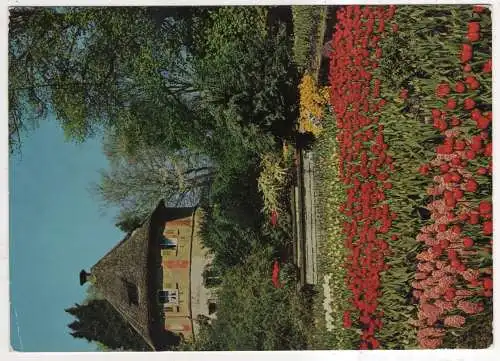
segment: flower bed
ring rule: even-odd
[[[418,341],[421,348],[434,348],[442,346],[448,329],[464,328],[469,318],[485,311],[485,304],[492,295],[492,264],[491,260],[492,230],[491,176],[492,172],[491,105],[491,58],[481,52],[487,45],[488,37],[483,43],[481,29],[483,8],[477,6],[469,14],[466,34],[462,41],[460,53],[449,55],[455,58],[455,66],[462,69],[436,85],[435,92],[436,107],[431,112],[434,126],[445,139],[436,148],[436,155],[430,162],[422,165],[419,171],[425,176],[432,177],[434,183],[426,191],[432,198],[428,205],[432,222],[421,229],[416,241],[424,243],[426,247],[417,255],[418,271],[412,284],[414,297],[419,301],[418,313],[415,323],[418,328]]]
[[[320,233],[318,240],[318,278],[322,279],[323,297],[319,297],[315,306],[318,322],[321,327],[315,338],[314,348],[325,349],[349,349],[353,347],[353,339],[357,339],[358,335],[351,329],[343,329],[343,307],[348,301],[349,293],[345,286],[345,279],[346,273],[344,267],[346,253],[342,236],[342,229],[343,219],[339,214],[338,209],[344,200],[344,188],[339,179],[338,163],[339,153],[338,143],[336,139],[337,130],[330,111],[325,113],[323,130],[318,137],[313,149],[315,156],[315,169],[314,176],[318,208],[317,212],[319,220],[318,228]]]
[[[328,103],[328,87],[318,88],[315,79],[309,74],[305,74],[302,78],[301,82],[299,86],[300,98],[299,131],[300,133],[309,132],[317,135],[321,132],[322,126],[320,122],[323,117],[325,105]]]
[[[330,68],[331,94],[331,103],[334,109],[337,123],[340,159],[339,164],[340,179],[346,187],[346,202],[339,208],[346,218],[344,225],[344,242],[349,251],[347,259],[347,286],[351,293],[350,306],[344,313],[344,327],[357,327],[362,329],[359,349],[378,348],[380,343],[375,334],[382,326],[381,318],[384,311],[378,308],[378,302],[381,272],[389,268],[384,259],[391,253],[386,239],[398,236],[391,232],[391,223],[397,216],[385,201],[385,190],[390,188],[389,174],[393,168],[392,158],[387,155],[388,144],[384,142],[383,126],[379,122],[379,113],[386,101],[380,97],[380,81],[373,77],[372,72],[378,65],[380,54],[378,44],[385,29],[385,22],[393,17],[395,8],[346,6],[337,13],[338,22],[334,34]]]
[[[345,203],[339,208],[345,218],[343,237],[348,252],[346,284],[351,294],[350,303],[343,314],[345,327],[358,329],[360,334],[359,348],[432,348],[442,346],[458,347],[467,342],[463,336],[490,317],[492,292],[491,221],[491,19],[488,9],[470,6],[396,7],[345,6],[338,13],[330,65],[331,103],[335,113],[340,160],[338,164],[339,175],[345,186]]]

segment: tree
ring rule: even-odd
[[[69,139],[82,141],[103,128],[112,129],[134,139],[143,139],[150,144],[156,144],[160,140],[177,149],[188,128],[193,135],[197,128],[188,100],[190,94],[197,93],[190,81],[190,70],[188,65],[178,53],[179,49],[167,47],[169,40],[155,24],[151,16],[152,9],[119,7],[107,8],[79,8],[17,7],[10,10],[9,51],[9,135],[11,151],[17,149],[21,141],[20,132],[35,125],[51,111],[55,113]]]
[[[160,200],[165,200],[167,204],[174,206],[192,206],[196,204],[201,190],[209,186],[214,169],[207,157],[184,150],[173,153],[161,147],[143,147],[137,150],[134,156],[128,156],[118,151],[113,151],[114,147],[110,143],[106,146],[108,159],[110,159],[110,170],[101,170],[101,180],[94,188],[94,192],[98,195],[104,206],[118,206],[121,211],[118,222],[130,231],[132,227],[140,224],[138,220],[143,220],[156,206]]]
[[[214,108],[226,110],[230,108],[240,116],[241,126],[256,125],[262,130],[280,136],[288,136],[292,128],[290,124],[296,119],[296,110],[297,97],[296,84],[298,79],[291,55],[291,38],[286,32],[286,25],[279,22],[273,26],[269,25],[270,16],[268,7],[222,7],[210,13],[210,22],[205,32],[204,51],[194,64],[195,68],[195,81],[196,87],[203,90],[202,97],[203,104],[210,109]]]
[[[117,350],[121,349],[137,351],[150,351],[149,347],[141,337],[137,333],[107,301],[102,299],[93,299],[83,304],[76,304],[64,311],[77,319],[68,325],[71,331],[70,333],[73,337],[86,339],[89,342],[97,342],[105,346],[110,349]]]
[[[125,233],[129,233],[136,229],[136,228],[140,227],[144,219],[143,219],[132,213],[128,212],[122,210],[122,212],[120,212],[116,223],[115,226]]]

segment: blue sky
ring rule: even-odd
[[[85,288],[79,285],[78,273],[83,268],[88,270],[103,255],[123,237],[123,233],[113,225],[114,210],[103,213],[96,199],[89,191],[90,184],[99,180],[98,170],[107,167],[107,161],[102,152],[100,138],[77,144],[65,142],[63,131],[53,118],[47,121],[41,122],[40,127],[24,138],[21,155],[12,157],[9,161],[10,235],[10,256],[11,346],[18,351],[34,352],[57,351],[95,351],[95,346],[83,340],[77,340],[70,336],[66,326],[73,319],[63,311],[76,302],[81,302],[85,296]]]

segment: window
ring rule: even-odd
[[[180,304],[179,303],[179,298],[178,289],[165,289],[159,291],[159,302],[163,304],[176,305]]]
[[[129,305],[138,305],[139,303],[139,294],[137,286],[129,281],[123,280],[126,289]]]
[[[178,240],[177,238],[171,237],[165,237],[163,234],[160,239],[160,243],[163,249],[175,249],[177,248]]]
[[[209,314],[210,315],[214,314],[217,310],[217,306],[215,302],[210,302],[208,306]]]

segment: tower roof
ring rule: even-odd
[[[165,335],[163,314],[161,306],[157,301],[157,291],[162,286],[161,257],[159,238],[166,220],[189,216],[194,213],[194,208],[166,208],[162,200],[146,221],[138,228],[128,235],[114,247],[91,268],[91,274],[97,288],[104,297],[138,333],[148,344],[153,349],[158,349],[160,344],[164,343]]]

